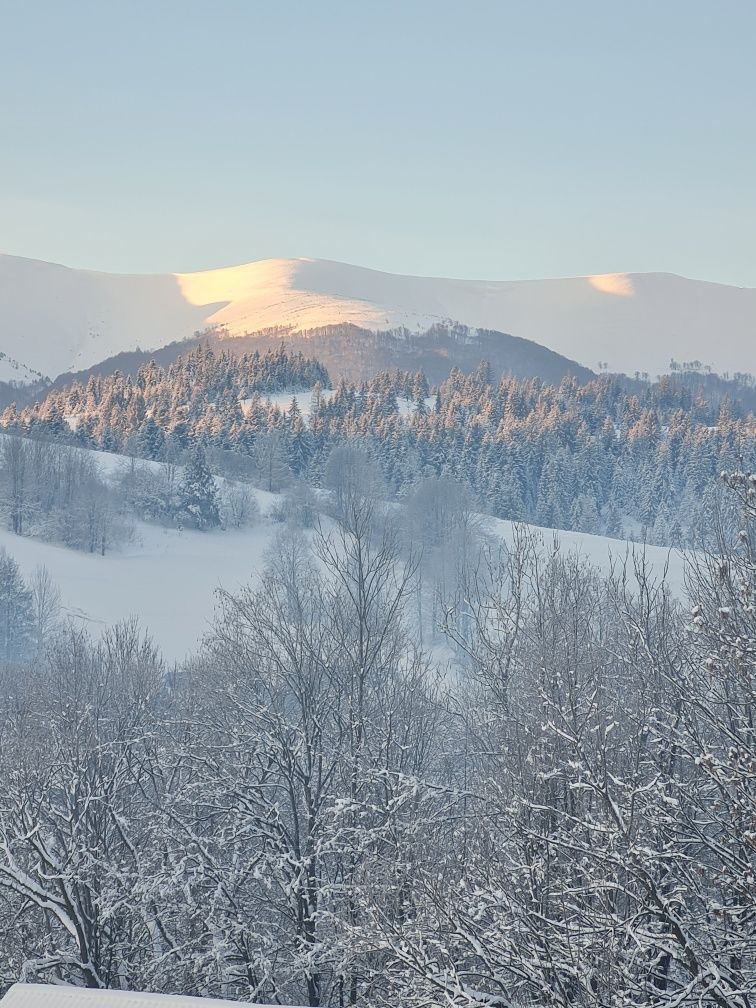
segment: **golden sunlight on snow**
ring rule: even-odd
[[[297,264],[295,260],[277,259],[269,259],[246,264],[192,273],[175,275],[184,296],[190,304],[198,306],[241,300],[249,296],[250,291],[255,291],[266,297],[273,293],[290,288]]]
[[[620,273],[613,273],[611,274],[594,275],[587,278],[590,285],[600,292],[622,297],[631,297],[635,294],[632,279],[628,274]]]
[[[300,330],[304,330],[341,322],[349,322],[368,327],[381,325],[381,311],[367,302],[300,288],[297,283],[302,259],[269,259],[239,266],[186,274],[175,274],[181,293],[189,304],[196,306],[218,306],[216,311],[207,317],[207,324],[223,326],[232,336],[284,323]]]

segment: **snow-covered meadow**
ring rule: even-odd
[[[133,540],[103,556],[74,550],[35,538],[15,535],[5,528],[0,529],[0,546],[13,556],[27,579],[38,566],[46,567],[61,593],[64,614],[88,627],[93,634],[129,617],[136,617],[169,661],[182,660],[198,646],[213,617],[216,591],[220,588],[233,591],[258,577],[281,527],[268,516],[282,496],[250,487],[259,505],[261,521],[249,528],[205,531],[171,528],[137,521]],[[658,578],[664,577],[675,594],[683,592],[685,559],[680,552],[656,546],[645,546],[594,535],[524,526],[535,533],[547,551],[559,544],[560,551],[574,553],[605,574],[643,552],[651,569]],[[512,543],[515,526],[510,522],[486,517],[481,519],[481,527],[490,538]],[[121,456],[100,452],[95,454],[102,474],[113,479],[130,461]],[[139,461],[139,465],[158,469],[163,463]]]
[[[181,531],[140,523],[136,530],[136,541],[104,556],[77,551],[36,539],[16,536],[4,529],[0,531],[0,545],[15,558],[26,577],[38,566],[44,565],[61,591],[64,614],[84,623],[96,634],[108,626],[134,615],[148,631],[167,658],[180,660],[196,647],[206,629],[213,612],[215,589],[221,586],[231,590],[251,579],[260,568],[273,537],[274,526],[266,522],[256,527],[243,530],[204,533],[189,529]]]

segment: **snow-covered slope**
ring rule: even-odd
[[[84,271],[11,256],[0,256],[0,351],[29,368],[54,377],[68,370],[82,370],[125,350],[153,350],[212,325],[223,326],[231,336],[284,324],[300,330],[347,322],[369,329],[404,327],[421,332],[436,322],[457,321],[472,327],[496,330],[529,339],[594,369],[603,360],[612,370],[666,372],[671,358],[681,361],[699,360],[719,371],[756,371],[756,290],[692,280],[669,274],[611,274],[576,278],[523,281],[469,281],[401,276],[323,260],[276,259],[190,274],[120,275]]]
[[[86,626],[95,637],[108,626],[135,615],[169,660],[181,660],[195,649],[211,625],[215,604],[215,591],[220,587],[233,591],[258,577],[280,526],[265,518],[257,527],[235,531],[200,532],[187,529],[181,531],[139,523],[137,541],[103,557],[77,551],[0,529],[0,546],[16,559],[26,579],[40,566],[45,566],[62,593],[63,614]],[[538,530],[545,550],[551,548],[556,537],[563,553],[574,552],[607,574],[613,565],[619,565],[633,549],[644,549],[622,541],[575,532]],[[657,578],[665,575],[672,592],[683,595],[685,560],[680,553],[656,546],[645,546],[645,556]],[[510,522],[486,518],[484,526],[488,535],[511,543],[514,528]],[[263,513],[269,509],[276,496],[256,490]]]
[[[266,522],[255,527],[238,531],[203,533],[192,530],[166,529],[139,523],[136,541],[103,557],[73,550],[37,539],[19,536],[0,528],[0,546],[16,559],[26,579],[40,566],[45,566],[60,590],[64,616],[84,625],[96,638],[106,627],[135,616],[169,660],[181,660],[194,650],[210,627],[214,609],[216,588],[223,587],[232,591],[249,582],[264,567],[264,556],[272,544],[277,526]]]
[[[86,368],[126,349],[155,349],[204,327],[206,316],[214,310],[213,306],[198,307],[189,303],[182,293],[176,278],[169,275],[143,276],[125,276],[76,270],[39,261],[0,255],[0,350],[26,366],[51,377],[67,371]]]

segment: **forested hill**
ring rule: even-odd
[[[457,323],[438,323],[422,331],[411,331],[405,328],[373,331],[350,324],[329,325],[285,334],[287,346],[319,359],[327,367],[334,378],[358,381],[369,379],[382,371],[398,369],[406,371],[422,370],[430,382],[437,383],[446,379],[454,368],[470,372],[485,358],[495,378],[505,374],[557,383],[568,375],[584,381],[594,376],[591,370],[541,344],[496,330],[478,329]],[[275,330],[229,340],[218,334],[219,346],[231,344],[248,349],[273,349],[281,337],[281,332]]]
[[[643,537],[660,544],[687,545],[698,541],[706,492],[722,469],[756,469],[756,424],[750,408],[754,388],[747,378],[729,381],[671,375],[656,383],[626,383],[606,375],[583,382],[567,377],[557,384],[497,376],[485,362],[467,375],[457,369],[433,390],[424,372],[387,371],[364,383],[341,380],[333,390],[325,367],[279,343],[277,350],[239,356],[200,347],[166,367],[148,363],[133,376],[117,374],[89,379],[52,393],[31,408],[5,410],[0,420],[5,429],[159,459],[182,459],[195,442],[204,444],[218,469],[230,465],[235,473],[266,471],[267,489],[277,489],[296,477],[320,486],[330,453],[343,447],[360,448],[381,470],[385,495],[402,494],[424,475],[441,474],[455,477],[474,491],[480,508],[500,517],[586,532]]]
[[[328,372],[319,362],[298,353],[291,353],[280,339],[276,349],[239,355],[228,351],[217,353],[204,344],[163,367],[153,360],[139,368],[134,376],[117,370],[107,375],[90,374],[85,382],[75,380],[61,390],[53,390],[39,403],[21,410],[11,405],[2,415],[2,424],[7,427],[40,428],[56,437],[66,437],[75,427],[77,440],[89,446],[120,450],[130,436],[138,435],[147,422],[180,441],[183,436],[213,440],[238,411],[242,402],[255,394],[270,394],[286,390],[310,389],[316,384],[327,387],[331,381]]]
[[[594,376],[591,370],[537,343],[494,330],[473,329],[462,324],[437,324],[424,331],[411,331],[404,328],[376,331],[345,323],[298,331],[289,326],[276,326],[244,335],[231,336],[221,327],[207,329],[192,338],[171,343],[154,351],[136,350],[124,351],[81,371],[59,375],[52,387],[63,388],[75,381],[85,383],[90,376],[107,375],[117,370],[135,376],[142,366],[153,361],[165,367],[201,346],[209,347],[216,352],[243,356],[276,352],[283,342],[289,353],[299,352],[308,357],[315,357],[326,366],[334,379],[366,380],[385,370],[422,370],[431,382],[437,383],[448,377],[453,368],[472,371],[483,358],[487,360],[496,376],[506,374],[558,383],[566,375],[585,381]],[[32,401],[21,392],[24,403]]]

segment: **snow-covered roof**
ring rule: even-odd
[[[0,1001],[1,1008],[83,1008],[233,1008],[239,1008],[240,1002],[185,996],[110,990],[99,990],[67,986],[32,984],[15,984]],[[266,1008],[257,1004],[256,1008]]]

